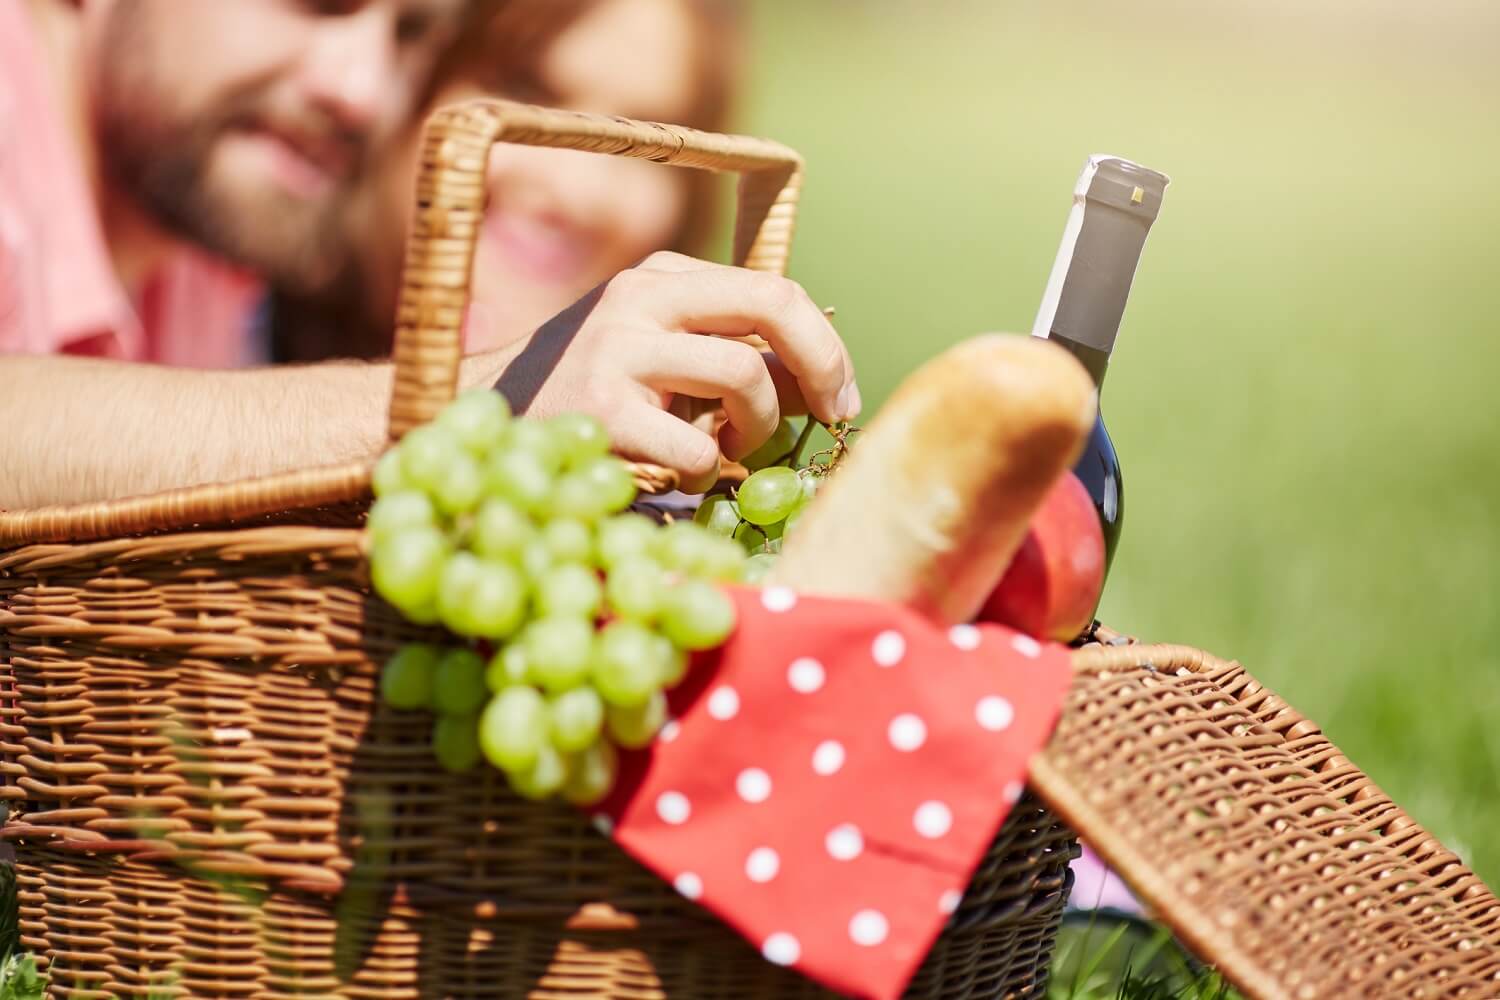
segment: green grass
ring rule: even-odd
[[[1494,243],[1500,220],[1493,165],[1500,157],[1492,101],[1500,76],[1482,43],[1500,27],[1500,8],[1468,0],[1424,4],[1153,1],[1143,4],[860,0],[756,0],[754,81],[741,126],[789,142],[810,166],[793,270],[821,304],[835,305],[871,410],[912,366],[965,336],[992,329],[1028,331],[1057,246],[1076,172],[1091,151],[1132,156],[1173,176],[1162,215],[1146,248],[1103,403],[1126,472],[1127,524],[1102,614],[1111,624],[1154,640],[1192,643],[1240,661],[1313,720],[1402,805],[1490,881],[1500,880],[1500,654],[1491,630],[1500,617],[1500,330]]]

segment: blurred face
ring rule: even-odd
[[[85,4],[92,104],[105,177],[170,229],[290,287],[317,287],[335,259],[330,250],[355,179],[371,155],[403,125],[437,58],[456,32],[466,0],[89,0]]]
[[[482,327],[489,339],[470,341],[470,349],[482,349],[524,336],[593,286],[670,243],[681,224],[687,197],[684,171],[642,161],[587,153],[499,144],[491,154],[489,205],[477,252],[472,298],[486,317]],[[648,120],[679,121],[691,112],[693,99],[696,28],[681,0],[602,0],[560,34],[526,79],[508,77],[503,87],[478,80],[439,96],[439,103],[484,91],[527,102]]]

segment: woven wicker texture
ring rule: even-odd
[[[821,996],[810,984],[774,966],[619,851],[572,810],[517,800],[498,781],[446,775],[430,755],[426,717],[383,710],[374,695],[379,664],[397,643],[423,634],[366,594],[358,531],[268,526],[249,530],[30,547],[0,555],[0,791],[12,810],[2,834],[17,844],[24,946],[49,960],[55,996],[148,995],[279,996],[723,998]],[[1026,798],[1011,816],[911,994],[931,998],[1037,994],[1042,988],[1076,842],[1053,814]]]
[[[1093,646],[1074,654],[1079,676],[1049,747],[1032,766],[1032,787],[1116,868],[1197,953],[1212,960],[1248,995],[1266,998],[1393,997],[1500,997],[1500,903],[1470,870],[1404,813],[1306,719],[1235,664],[1181,646]]]

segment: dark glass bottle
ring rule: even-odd
[[[1157,217],[1169,178],[1164,175],[1118,157],[1096,155],[1089,158],[1075,188],[1073,204],[1032,335],[1053,340],[1071,352],[1090,373],[1097,387],[1103,384],[1128,296],[1149,229]],[[1115,553],[1123,519],[1123,492],[1119,461],[1100,410],[1090,441],[1075,470],[1091,496],[1103,526],[1106,549],[1106,573]]]

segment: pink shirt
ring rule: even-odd
[[[201,368],[228,368],[257,360],[250,335],[251,316],[262,291],[255,280],[202,252],[186,248],[174,254],[151,276],[133,302],[115,274],[90,188],[54,95],[35,33],[22,2],[0,0],[0,353],[70,353]]]

